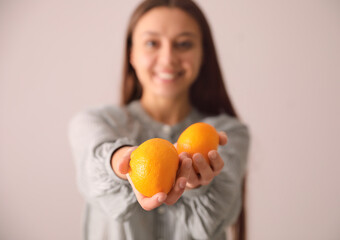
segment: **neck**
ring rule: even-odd
[[[191,110],[191,105],[188,96],[179,97],[175,98],[159,98],[151,99],[142,95],[141,102],[142,106],[149,115],[155,120],[162,123],[170,125],[174,125],[185,119]]]

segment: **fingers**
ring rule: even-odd
[[[139,203],[144,210],[149,211],[162,205],[165,200],[166,200],[167,196],[165,193],[158,193],[152,196],[151,198],[143,196],[143,195],[138,192],[136,195]]]
[[[179,157],[180,161],[181,161],[186,158],[190,158],[189,154],[187,152],[183,152],[179,154]]]
[[[187,187],[190,189],[196,188],[196,187],[200,186],[200,180],[195,170],[193,169],[195,168],[191,168],[189,178],[187,183]]]
[[[192,166],[192,160],[187,157],[182,160],[180,168],[177,177],[176,181],[173,187],[169,193],[167,198],[165,202],[166,204],[171,205],[177,202],[177,201],[183,193],[185,189],[190,173]]]
[[[177,175],[177,178],[183,177],[187,179],[189,176],[192,165],[192,160],[188,157],[187,157],[182,160],[181,165],[179,171]],[[185,186],[186,182],[184,185]]]
[[[118,163],[118,170],[123,174],[127,174],[129,170],[129,165],[131,153],[138,147],[130,147],[128,148],[127,148],[123,155],[121,159]]]
[[[200,185],[200,181],[196,172],[193,167],[191,167],[188,180],[186,186],[187,188],[192,189],[198,187]],[[179,156],[180,160],[187,158],[190,158],[189,154],[185,152],[182,152]],[[193,163],[192,164],[193,166]]]
[[[213,150],[209,152],[208,155],[210,161],[210,165],[213,171],[215,176],[217,176],[223,168],[224,166],[224,162],[223,160],[216,150]]]
[[[162,193],[158,193],[150,198],[143,195],[136,190],[128,174],[126,174],[129,181],[132,187],[137,199],[142,208],[148,211],[158,207],[164,203],[171,205],[177,202],[183,193],[186,187],[191,188],[195,188],[201,185],[208,185],[212,181],[214,177],[218,175],[223,168],[224,162],[216,150],[211,150],[208,154],[210,164],[205,160],[202,154],[198,153],[194,154],[192,160],[189,156],[189,154],[184,152],[179,155],[180,162],[180,166],[174,186],[168,194]],[[222,133],[220,136],[220,144],[226,144],[227,140],[226,135]],[[124,160],[128,163],[132,152],[135,148],[126,153]]]
[[[208,154],[209,159],[209,163],[205,160],[202,154],[198,153],[194,154],[192,159],[193,161],[193,167],[191,170],[187,184],[187,188],[192,189],[200,186],[201,185],[208,185],[213,179],[216,176],[220,173],[224,166],[224,161],[216,150],[211,150]],[[222,144],[226,143],[227,139],[226,135],[221,131]],[[180,158],[184,158],[190,156],[185,152],[180,154]]]
[[[140,205],[144,210],[149,211],[153,209],[158,207],[163,204],[163,203],[167,198],[167,194],[161,192],[154,195],[150,198],[145,196],[138,192],[130,178],[129,174],[126,174],[128,180],[132,187],[138,202],[139,202]]]
[[[215,175],[212,169],[209,165],[207,161],[204,159],[203,155],[199,153],[195,153],[193,156],[193,163],[197,170],[200,175],[200,181],[201,185],[207,185],[211,182]]]
[[[226,144],[227,144],[228,140],[227,134],[224,132],[222,131],[218,133],[219,137],[219,145],[223,145],[222,146]]]

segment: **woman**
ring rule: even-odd
[[[123,78],[123,107],[105,106],[85,111],[75,116],[70,125],[70,140],[77,164],[79,186],[86,199],[85,232],[85,239],[175,239],[226,239],[225,228],[233,223],[239,215],[242,204],[242,181],[244,176],[249,139],[247,127],[237,120],[235,112],[226,92],[217,59],[210,29],[200,9],[190,0],[148,0],[141,3],[132,15],[127,32],[125,63]],[[180,133],[193,122],[206,122],[214,126],[220,133],[220,146],[218,151],[209,151],[210,165],[206,163],[200,153],[195,154],[192,159],[184,153],[179,156],[181,162],[177,178],[173,188],[168,195],[159,192],[150,199],[133,190],[125,175],[128,171],[130,155],[134,148],[150,138],[159,137],[175,143]]]

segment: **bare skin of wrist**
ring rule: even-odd
[[[122,169],[119,169],[119,161],[123,159],[123,158],[127,153],[131,147],[127,146],[119,149],[114,153],[111,159],[111,166],[113,170],[118,177],[122,179],[127,180],[125,173],[121,173]]]

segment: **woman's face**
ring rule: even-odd
[[[147,12],[138,22],[132,34],[132,45],[130,61],[136,72],[138,78],[143,88],[143,96],[166,97],[175,98],[188,95],[190,86],[195,80],[199,72],[202,60],[202,38],[200,29],[196,21],[189,15],[185,12],[177,8],[157,7]]]

